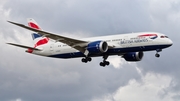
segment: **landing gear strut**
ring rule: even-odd
[[[87,63],[89,60],[89,62],[93,59],[90,57],[85,57],[84,59],[83,57],[81,61],[85,63]]]
[[[110,64],[110,62],[105,60],[108,58],[108,55],[104,55],[103,58],[103,62],[100,62],[100,66],[106,67],[105,66]]]
[[[158,59],[160,56],[159,52],[163,51],[161,50],[163,49],[157,49],[156,51],[157,53],[155,55]]]

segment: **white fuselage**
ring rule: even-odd
[[[107,52],[108,55],[121,55],[125,53],[132,52],[145,51],[149,51],[166,48],[172,45],[172,41],[166,36],[163,34],[155,32],[143,32],[139,33],[121,34],[117,35],[101,36],[98,37],[84,38],[80,40],[92,42],[95,41],[106,41],[109,47],[108,51]],[[82,55],[81,52],[67,45],[60,42],[56,42],[55,40],[50,40],[47,44],[38,46],[37,48],[41,49],[43,51],[37,51],[35,50],[31,53],[44,56],[47,56],[59,58],[68,58],[83,57],[83,53]],[[91,55],[94,56],[100,56],[103,54],[99,54],[97,55]]]

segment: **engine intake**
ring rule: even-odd
[[[87,49],[90,53],[102,53],[107,52],[108,48],[108,45],[106,41],[94,41],[96,42],[92,42],[88,44]]]
[[[143,58],[144,54],[143,52],[131,52],[129,53],[128,53],[123,56],[126,61],[129,61],[134,62],[132,61],[136,62],[134,61],[139,61]]]

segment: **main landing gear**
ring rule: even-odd
[[[83,57],[81,61],[85,63],[89,62],[93,59],[90,57],[85,57],[84,59]]]
[[[155,55],[158,59],[160,56],[159,52],[163,51],[161,50],[163,49],[157,49],[156,51],[157,53]]]
[[[110,62],[108,61],[106,61],[108,57],[108,55],[104,55],[103,58],[103,62],[99,62],[101,63],[98,65],[105,67],[105,66],[110,64]],[[92,59],[91,57],[85,57],[84,59],[83,57],[81,61],[84,63],[90,62]]]
[[[108,55],[104,55],[106,56],[103,56],[103,62],[100,62],[100,66],[106,67],[105,66],[110,64],[110,62],[105,60],[108,58]]]

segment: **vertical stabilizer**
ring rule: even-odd
[[[34,42],[34,45],[35,47],[46,44],[47,42],[48,44],[49,38],[45,37],[43,37],[39,34],[35,33],[32,33],[32,37]]]
[[[31,18],[26,19],[28,20],[28,26],[35,29],[42,30],[35,20]]]
[[[34,45],[35,47],[46,44],[47,42],[48,44],[49,38],[45,37],[42,37],[40,34],[36,33],[32,33],[32,38],[34,42]],[[27,19],[28,23],[28,26],[35,29],[42,30],[35,20],[31,18],[29,18]]]

